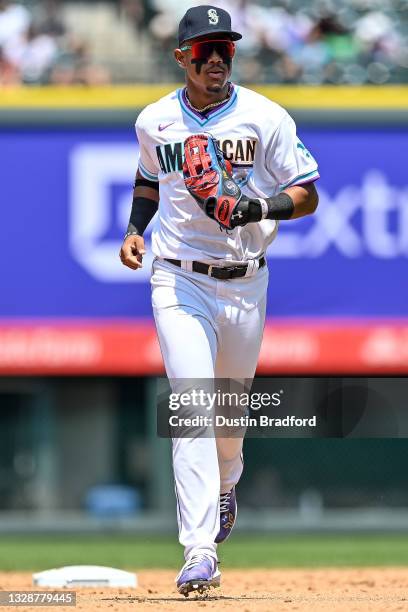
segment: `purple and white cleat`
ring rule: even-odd
[[[224,542],[230,535],[235,523],[237,515],[237,503],[236,501],[235,486],[228,492],[220,495],[220,529],[214,542],[218,544]]]
[[[216,588],[220,586],[220,573],[217,564],[217,560],[205,554],[196,554],[185,563],[176,579],[178,592],[188,598],[190,592],[196,592],[201,595],[212,587]]]

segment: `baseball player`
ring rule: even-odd
[[[185,73],[186,86],[147,106],[139,115],[136,124],[140,155],[129,225],[120,253],[122,263],[135,271],[141,267],[145,251],[143,232],[157,211],[152,234],[153,261],[151,282],[153,314],[168,379],[220,378],[253,380],[264,328],[268,274],[265,256],[266,249],[276,236],[279,222],[298,218],[315,212],[318,201],[314,181],[319,177],[317,163],[297,136],[294,121],[281,106],[252,91],[234,84],[230,80],[235,43],[242,36],[231,29],[230,15],[223,9],[207,5],[190,8],[180,22],[178,47],[174,52],[175,60]],[[217,566],[217,545],[228,537],[234,524],[237,510],[235,488],[242,472],[242,438],[195,437],[173,439],[173,459],[180,542],[184,548],[186,561],[176,580],[178,591],[186,596],[193,590],[201,592],[220,583],[220,573]]]

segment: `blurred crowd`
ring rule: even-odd
[[[284,0],[223,0],[212,4],[221,6],[230,12],[235,30],[243,33],[243,39],[236,45],[240,62],[235,62],[236,78],[242,82],[287,83],[320,83],[349,84],[404,82],[408,81],[408,0]],[[179,18],[193,2],[184,0],[150,0],[157,13],[150,21],[149,29],[158,48],[172,48]]]
[[[252,0],[222,0],[208,3],[223,7],[231,13],[234,28],[244,35],[237,45],[237,59],[234,66],[234,80],[244,83],[301,83],[366,84],[404,83],[408,81],[408,0]],[[86,31],[81,33],[64,19],[64,6],[76,7],[75,0],[69,3],[58,0],[33,0],[29,5],[7,0],[0,0],[0,83],[75,83],[92,84],[113,81],[180,81],[181,74],[172,58],[172,51],[175,46],[178,22],[188,7],[205,3],[192,0],[121,0],[103,3],[81,2],[77,6],[89,5],[90,11],[100,9],[103,4],[110,10],[105,37],[110,43],[90,49]],[[123,25],[131,29],[135,46],[124,42]],[[92,23],[91,18],[87,27],[91,35]],[[115,50],[121,46],[123,58]],[[128,55],[122,49],[125,44]]]
[[[69,31],[64,22],[61,11],[61,4],[56,0],[44,0],[29,6],[7,0],[0,0],[0,85],[33,84],[99,84],[109,82],[109,71],[104,67],[95,63],[91,58],[86,40]]]

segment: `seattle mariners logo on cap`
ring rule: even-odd
[[[231,25],[231,18],[228,12],[221,8],[208,5],[201,5],[188,9],[180,22],[178,36],[179,46],[181,46],[183,42],[194,38],[216,33],[225,36],[231,40],[235,41],[242,38],[241,34],[232,30]]]
[[[218,24],[219,20],[219,18],[216,9],[209,9],[207,14],[208,14],[210,24],[214,25]]]

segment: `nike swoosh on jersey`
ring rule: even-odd
[[[174,122],[171,122],[167,124],[159,124],[158,129],[160,132],[164,130],[174,124],[176,122],[172,121]]]

